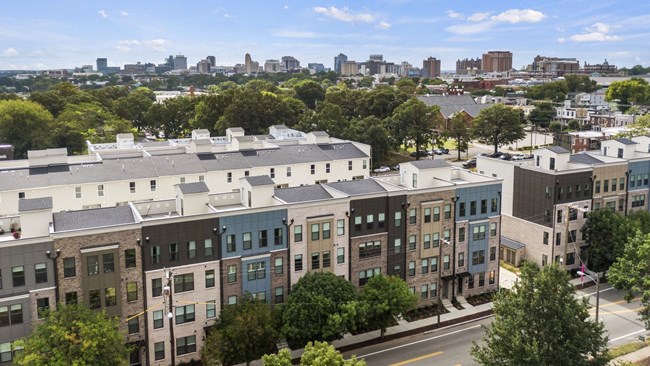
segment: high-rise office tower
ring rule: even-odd
[[[252,59],[249,53],[246,53],[245,58],[245,69],[247,74],[250,74],[252,71]]]
[[[423,61],[422,77],[427,78],[431,78],[429,79],[440,77],[441,73],[441,61],[434,57],[430,57]]]
[[[345,55],[341,53],[337,56],[335,56],[334,61],[334,69],[337,73],[341,73],[342,69],[342,65],[348,60],[348,57]]]
[[[187,59],[185,56],[181,55],[175,55],[173,59],[173,69],[176,70],[186,70],[187,68]]]
[[[102,70],[104,70],[108,67],[107,62],[107,58],[97,58],[96,62],[97,66],[97,70],[98,72],[102,72]]]
[[[206,59],[207,60],[209,61],[211,67],[215,67],[216,65],[216,57],[214,56],[207,56]]]

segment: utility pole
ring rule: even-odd
[[[164,269],[165,273],[165,277],[167,280],[167,284],[163,289],[165,308],[168,312],[167,316],[168,316],[169,331],[170,335],[171,366],[175,366],[175,344],[173,322],[174,315],[173,308],[172,286],[173,278],[173,274],[171,269]]]

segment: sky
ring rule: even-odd
[[[607,1],[601,0],[456,1],[424,0],[291,1],[287,0],[263,1],[241,0],[228,1],[162,0],[111,1],[99,0],[14,1],[4,1],[0,9],[0,70],[67,68],[95,63],[97,57],[107,57],[109,66],[121,66],[139,61],[160,64],[168,55],[182,54],[188,57],[188,65],[192,65],[209,55],[215,55],[218,65],[230,66],[243,62],[246,52],[263,66],[265,60],[290,55],[296,57],[304,67],[311,62],[323,63],[327,67],[333,67],[333,57],[343,52],[351,60],[361,62],[367,60],[370,54],[383,54],[385,60],[397,63],[405,61],[422,68],[422,60],[432,56],[442,60],[442,70],[453,70],[457,59],[479,57],[489,50],[507,50],[513,52],[513,67],[517,69],[531,63],[536,55],[577,58],[582,63],[598,64],[605,60],[620,67],[650,66],[650,1],[642,0]]]

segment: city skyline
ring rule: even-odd
[[[253,60],[263,64],[265,60],[292,55],[304,65],[316,62],[333,69],[334,57],[341,53],[358,62],[366,61],[370,54],[383,54],[385,60],[398,63],[406,61],[418,67],[430,56],[440,60],[442,70],[454,70],[456,59],[475,58],[490,50],[507,50],[513,53],[513,68],[518,69],[532,62],[536,55],[577,58],[581,64],[603,63],[604,59],[620,67],[650,64],[647,24],[650,20],[650,5],[628,1],[613,3],[601,1],[557,1],[541,4],[533,1],[505,2],[490,4],[443,3],[420,0],[394,0],[347,2],[336,1],[282,2],[270,5],[261,2],[237,3],[208,3],[196,1],[179,3],[104,1],[89,3],[63,0],[54,7],[22,2],[7,3],[0,19],[0,69],[52,69],[94,64],[97,57],[107,57],[110,67],[139,62],[163,63],[167,56],[180,53],[188,57],[188,65],[194,65],[209,55],[216,55],[216,65],[230,66],[244,63],[244,55],[249,52]]]

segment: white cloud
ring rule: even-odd
[[[391,26],[391,24],[385,21],[381,21],[377,23],[375,27],[378,29],[386,30],[390,28]]]
[[[446,12],[449,18],[456,19],[461,19],[463,18],[463,14],[457,12],[453,10],[447,10]]]
[[[280,30],[275,30],[271,32],[271,34],[278,37],[291,38],[300,38],[304,39],[315,38],[318,36],[315,33],[306,31],[300,31],[285,29],[278,29]]]
[[[544,14],[538,11],[530,9],[509,9],[497,15],[491,17],[491,19],[495,21],[511,23],[513,24],[525,22],[530,23],[536,23],[540,21],[546,17]]]
[[[346,7],[340,9],[331,5],[330,7],[314,7],[313,11],[317,13],[333,19],[345,22],[354,23],[352,22],[372,23],[375,21],[374,17],[368,13],[360,13],[354,14]]]
[[[488,18],[490,14],[489,12],[483,12],[485,13],[478,12],[469,16],[467,19],[468,20],[473,22],[477,22],[482,21]]]
[[[101,9],[103,10],[99,10],[98,13],[103,19],[104,17],[104,19],[108,17],[108,13],[105,10]]]
[[[224,18],[231,18],[231,15],[226,13],[226,14],[223,15]]]
[[[486,22],[482,22],[463,24],[459,24],[450,26],[446,28],[448,32],[459,35],[466,35],[480,33],[487,31],[493,27],[494,23],[488,21]]]
[[[289,7],[288,5],[284,5],[284,7],[282,7],[286,10],[290,8]]]
[[[580,34],[576,34],[569,37],[569,39],[575,42],[603,42],[623,40],[620,36],[609,34],[613,27],[604,23],[598,22],[589,27],[585,28],[585,32]]]
[[[566,38],[565,37],[561,37],[556,40],[560,43],[564,43],[566,40]]]
[[[7,57],[13,57],[18,55],[19,53],[17,50],[12,47],[9,47],[2,52],[2,56]]]
[[[120,11],[120,15],[124,17],[128,17],[129,15],[130,14],[126,11]]]
[[[167,40],[163,39],[152,39],[154,40],[146,41],[145,43],[149,48],[155,51],[157,51],[164,52],[170,44],[171,42]]]

